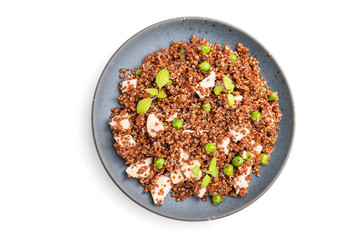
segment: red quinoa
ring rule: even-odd
[[[180,175],[167,180],[172,188],[171,195],[178,201],[185,199],[190,196],[199,196],[202,182],[211,161],[215,156],[217,161],[218,177],[212,176],[204,194],[201,198],[205,202],[208,196],[214,196],[219,194],[224,197],[228,195],[233,197],[246,195],[248,191],[247,185],[251,179],[251,174],[260,172],[261,153],[268,155],[270,164],[270,156],[277,139],[278,123],[282,116],[277,100],[269,101],[268,96],[274,93],[267,85],[265,78],[260,75],[259,62],[253,57],[249,56],[248,49],[239,43],[235,52],[227,45],[211,44],[205,39],[199,40],[193,35],[190,42],[172,42],[170,47],[149,54],[144,60],[139,70],[139,76],[134,75],[137,69],[132,69],[130,73],[125,75],[128,69],[120,69],[120,76],[127,81],[137,79],[136,85],[128,84],[126,88],[121,84],[122,93],[119,97],[120,107],[113,108],[109,121],[113,136],[117,140],[113,145],[118,154],[124,158],[126,164],[140,164],[136,174],[145,192],[154,192],[159,187],[158,195],[166,195],[165,186],[161,187],[158,181],[160,175],[170,177],[171,173],[194,161],[198,161],[201,174],[200,178],[193,177],[187,178],[184,174],[184,170]],[[159,89],[155,81],[157,73],[166,67],[173,84],[168,84],[161,89],[168,97],[154,99],[147,113],[137,113],[136,108],[139,100],[153,97],[144,89],[153,88]],[[230,108],[225,89],[218,95],[214,95],[214,87],[208,88],[194,87],[200,82],[209,76],[211,72],[215,72],[215,86],[224,86],[223,76],[229,77],[235,87],[232,95],[238,99]],[[243,155],[245,150],[255,154],[238,167],[234,167],[233,175],[227,176],[224,172],[224,165],[232,162],[233,157]],[[163,127],[162,122],[177,112],[177,119],[181,119],[183,123],[182,129],[177,130],[171,126],[171,120]],[[164,128],[159,131],[151,130],[154,137],[150,135],[147,129],[147,120],[151,113],[160,121],[153,124],[158,128]],[[208,154],[204,147],[209,142],[216,143],[216,151]],[[211,66],[209,71],[200,71],[200,63],[205,61],[209,62]],[[154,164],[158,158],[164,158],[165,162],[162,168],[158,169]],[[261,114],[260,119],[250,119],[251,113],[258,110]],[[201,45],[211,46],[211,51],[207,54],[201,52]],[[207,113],[200,106],[204,103],[210,103],[211,111]],[[181,150],[189,154],[189,159],[180,159]],[[226,139],[230,139],[227,149],[220,146]],[[229,56],[233,53],[237,56],[237,61],[231,61]],[[144,159],[152,157],[150,164],[146,165]],[[195,89],[201,94],[209,95],[201,98],[196,94]],[[241,139],[237,142],[234,133],[239,134]],[[173,183],[173,179],[179,179],[180,183]],[[156,204],[163,204],[157,197]],[[241,180],[239,187],[233,186]],[[192,166],[185,167],[191,172]],[[179,53],[184,48],[185,54]],[[262,86],[266,88],[264,92]]]

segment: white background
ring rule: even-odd
[[[201,238],[220,239],[359,239],[360,208],[359,183],[360,154],[359,150],[360,36],[359,32],[360,14],[356,1],[215,1],[103,1],[0,1],[0,110],[1,114],[0,135],[1,144],[0,189],[0,239],[124,239],[126,233],[132,233],[128,239],[197,239]],[[125,196],[113,183],[101,165],[93,143],[90,120],[92,98],[98,79],[105,64],[120,45],[134,34],[150,25],[166,19],[183,16],[200,16],[218,19],[240,27],[261,42],[275,57],[286,74],[294,96],[296,111],[296,133],[292,151],[287,164],[278,180],[259,200],[244,210],[225,218],[208,222],[181,222],[156,215],[140,207]]]

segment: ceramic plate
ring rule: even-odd
[[[259,198],[276,180],[283,168],[289,155],[294,133],[294,110],[292,96],[286,79],[281,69],[270,53],[255,39],[235,26],[213,19],[194,17],[186,17],[167,20],[153,25],[141,31],[133,36],[120,47],[111,58],[103,71],[95,91],[92,109],[92,125],[95,144],[100,158],[107,172],[117,186],[131,199],[143,207],[157,214],[174,219],[194,221],[210,220],[227,216],[243,209]],[[190,197],[183,201],[177,202],[168,194],[162,206],[158,206],[154,204],[150,193],[144,193],[143,188],[137,180],[128,178],[125,170],[127,166],[113,148],[114,139],[109,128],[108,121],[112,108],[120,105],[117,98],[120,94],[119,87],[119,69],[140,67],[144,58],[150,53],[169,47],[172,41],[189,41],[192,34],[200,39],[205,37],[211,44],[218,43],[222,45],[228,44],[234,51],[238,43],[242,43],[246,47],[250,49],[250,56],[255,57],[260,63],[261,73],[266,79],[271,89],[278,92],[280,108],[283,114],[282,119],[279,124],[278,138],[274,151],[271,155],[271,160],[270,164],[261,168],[260,179],[254,175],[249,187],[249,193],[243,197],[226,197],[221,204],[213,205],[210,198],[206,203],[195,197]]]

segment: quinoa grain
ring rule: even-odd
[[[235,52],[227,44],[223,47],[219,44],[211,44],[205,39],[199,39],[192,35],[191,42],[172,42],[169,48],[164,48],[159,51],[151,53],[145,58],[140,68],[132,69],[128,75],[124,75],[130,69],[120,69],[120,77],[127,81],[136,79],[136,84],[127,84],[118,98],[120,106],[112,109],[109,122],[112,134],[116,140],[112,147],[125,159],[126,164],[137,164],[149,157],[156,159],[165,158],[164,168],[159,169],[154,166],[154,162],[138,169],[139,181],[144,188],[144,192],[157,193],[156,201],[159,206],[163,202],[162,198],[167,194],[165,185],[170,184],[172,189],[171,194],[178,202],[190,196],[200,196],[201,183],[206,174],[202,174],[200,179],[177,176],[179,182],[173,183],[174,177],[170,177],[170,173],[181,168],[181,166],[197,161],[201,170],[209,169],[209,164],[214,156],[217,160],[218,177],[212,177],[201,199],[206,202],[207,197],[219,195],[236,197],[237,195],[244,196],[248,193],[248,186],[253,172],[259,177],[261,153],[268,154],[270,163],[270,155],[274,148],[277,138],[278,123],[282,116],[277,99],[269,101],[268,96],[274,93],[267,85],[266,79],[260,75],[259,62],[253,57],[249,57],[249,49],[239,43]],[[157,88],[155,81],[157,73],[164,68],[168,69],[172,84],[167,84],[161,89],[168,97],[154,99],[148,111],[139,115],[136,111],[137,104],[141,99],[152,97],[144,90],[148,88]],[[212,71],[215,75],[215,86],[224,86],[223,79],[225,75],[230,78],[235,87],[232,94],[239,99],[232,107],[228,107],[227,92],[223,91],[216,96],[213,91],[213,87],[207,88],[202,85],[196,89],[201,95],[200,98],[193,88],[210,75]],[[251,151],[255,156],[234,169],[233,174],[228,177],[223,170],[225,164],[231,163],[233,157],[242,155],[244,151]],[[155,132],[154,127],[152,137],[147,130],[147,118],[152,112],[160,121],[155,124],[158,128],[161,122],[168,122],[160,132]],[[220,147],[214,152],[208,155],[204,150],[204,146],[208,143],[215,143],[218,147],[227,138],[231,139],[228,145]],[[174,113],[183,123],[182,128],[178,130],[172,127],[169,119]],[[212,66],[208,72],[200,70],[200,63],[207,61]],[[155,182],[161,176],[165,176],[170,179],[160,186]],[[261,118],[254,121],[250,117],[253,111],[261,112]],[[205,112],[200,106],[205,103],[211,103],[211,112]],[[211,51],[206,54],[201,52],[201,45],[211,46]],[[129,121],[130,127],[122,125],[124,120]],[[230,133],[230,129],[236,132],[237,139]],[[230,61],[230,56],[237,56],[235,61]],[[183,171],[192,171],[191,167],[185,167]],[[137,69],[142,73],[138,76],[134,76]],[[184,153],[190,156],[185,158]],[[184,54],[179,53],[184,49]]]

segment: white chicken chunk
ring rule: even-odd
[[[229,152],[229,148],[228,146],[230,142],[230,138],[226,138],[224,139],[223,139],[221,144],[218,146],[221,147],[223,149],[225,154],[228,154]]]
[[[240,95],[236,95],[238,96],[234,96],[234,102],[235,104],[231,107],[233,107],[240,102],[242,102],[240,101],[244,98]]]
[[[137,85],[137,79],[133,79],[131,80],[126,80],[121,82],[121,88],[122,92],[126,92],[127,91],[129,86],[132,85],[133,85],[135,89]]]
[[[184,149],[180,148],[180,162],[186,162],[189,158],[190,156],[189,155]]]
[[[201,197],[199,198],[203,197],[206,191],[206,187],[203,188],[202,187],[199,191],[199,193],[198,197]]]
[[[150,157],[151,158],[147,158],[140,163],[132,164],[126,169],[126,173],[130,175],[131,177],[136,178],[144,178],[148,176],[149,176],[150,172],[150,167],[149,167],[152,162],[152,158]],[[139,172],[140,169],[144,169],[145,170],[140,173]]]
[[[249,187],[249,184],[250,180],[246,180],[246,177],[250,175],[252,168],[252,166],[249,166],[247,169],[246,173],[240,175],[234,179],[235,181],[234,187],[236,191],[236,194],[238,194],[241,188],[245,188]]]
[[[179,113],[175,113],[171,115],[166,119],[167,122],[171,122],[175,120],[177,118],[178,114]]]
[[[150,136],[155,137],[157,133],[164,130],[164,127],[162,122],[158,119],[154,113],[150,113],[147,120],[147,130]]]
[[[185,163],[181,166],[181,170],[185,177],[190,179],[193,180],[198,180],[200,179],[202,175],[202,171],[199,171],[198,177],[192,173],[193,166],[194,168],[197,164],[199,167],[201,166],[199,161],[195,160],[193,161],[189,163]]]
[[[129,117],[128,113],[122,113],[118,115],[114,117],[113,117],[109,123],[109,125],[113,126],[118,130],[126,130],[130,129],[130,124]]]
[[[238,129],[239,128],[232,127],[229,132],[232,138],[237,142],[241,140],[243,138],[251,132],[246,128],[242,128]]]
[[[132,147],[136,145],[136,143],[133,138],[130,134],[122,134],[124,135],[120,135],[116,137],[114,137],[115,141],[119,143],[121,147],[125,147],[127,146]]]
[[[172,171],[170,175],[171,181],[174,183],[172,184],[177,184],[183,180],[184,178],[184,177],[180,169],[178,169],[173,171]]]
[[[211,91],[205,91],[208,92],[203,94],[200,90],[201,88],[207,90],[205,89],[213,88],[215,85],[215,76],[216,76],[214,71],[213,71],[209,73],[211,74],[210,75],[197,84],[194,88],[195,91],[200,98],[202,98],[210,95]]]
[[[163,204],[165,198],[171,189],[171,185],[170,178],[166,176],[161,175],[156,179],[155,184],[156,184],[155,187],[151,192],[153,200],[156,205],[160,205]]]
[[[263,148],[261,145],[257,145],[254,149],[256,152],[261,153],[261,152]]]

